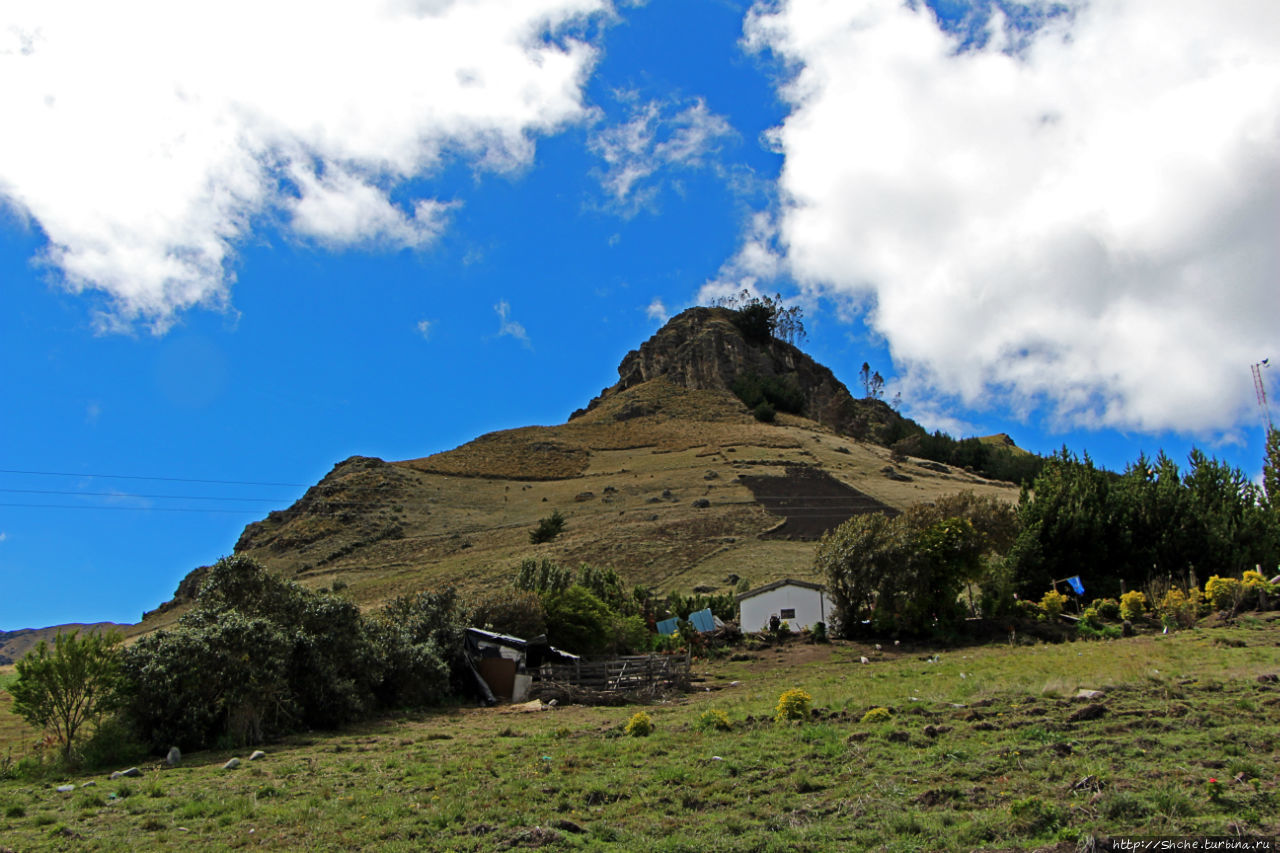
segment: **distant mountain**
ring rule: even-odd
[[[781,577],[812,577],[812,557],[820,533],[859,512],[898,510],[966,488],[1016,501],[1019,489],[960,468],[895,452],[887,445],[923,430],[878,399],[855,399],[832,372],[792,345],[775,339],[752,342],[738,328],[733,310],[695,307],[675,317],[619,364],[618,380],[562,425],[520,428],[487,434],[452,450],[398,463],[358,456],[344,460],[292,506],[246,527],[234,550],[311,587],[339,589],[370,606],[401,592],[452,585],[473,596],[501,594],[524,557],[613,567],[629,581],[667,590],[729,591],[740,578],[757,584]],[[146,617],[143,629],[172,621],[198,588],[203,569],[183,580],[174,599]],[[532,546],[528,533],[555,509],[568,519],[563,533],[551,542]],[[753,417],[754,400],[776,400],[772,423]]]
[[[87,624],[69,624],[33,629],[24,629],[13,631],[0,631],[0,665],[14,664],[42,641],[52,642],[59,633],[107,631],[132,627],[109,622]]]

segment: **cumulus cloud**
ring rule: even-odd
[[[646,314],[648,318],[659,323],[666,323],[669,318],[669,313],[663,301],[656,296],[646,308]]]
[[[114,2],[11,0],[0,11],[0,115],[11,132],[0,134],[0,199],[39,226],[48,243],[43,256],[69,288],[106,293],[116,324],[145,322],[162,331],[184,307],[227,304],[235,247],[256,220],[280,216],[295,235],[332,247],[369,244],[421,246],[436,238],[445,222],[449,200],[398,197],[394,191],[453,157],[465,157],[484,169],[512,170],[530,162],[535,137],[585,117],[581,89],[597,52],[573,33],[588,17],[608,10],[608,0],[391,0],[375,3],[254,3],[247,0],[174,4],[140,0]]]
[[[527,348],[532,349],[532,344],[526,330],[521,323],[511,319],[511,309],[509,303],[505,300],[501,300],[493,307],[499,318],[500,324],[498,336],[509,336],[519,341]]]
[[[952,394],[968,405],[1046,406],[1062,424],[1208,432],[1230,428],[1253,404],[1246,365],[1280,349],[1280,240],[1280,5],[1240,0],[1068,2],[1062,15],[1033,0],[1023,5],[1039,21],[1030,31],[993,12],[977,40],[949,34],[925,4],[885,0],[789,0],[755,7],[745,23],[747,44],[780,57],[793,72],[780,89],[791,111],[770,140],[784,155],[777,237],[789,272],[805,287],[866,299],[868,322],[888,341],[906,390]]]
[[[430,340],[430,336],[433,328],[433,322],[426,319],[421,319],[416,325],[417,333],[425,340]]]
[[[653,204],[662,186],[659,172],[703,167],[722,141],[734,132],[726,118],[710,111],[701,98],[683,102],[652,100],[641,103],[633,93],[622,93],[622,99],[631,101],[627,121],[601,128],[593,133],[589,143],[592,151],[605,162],[598,174],[603,188],[615,208],[628,215]]]

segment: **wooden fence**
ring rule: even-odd
[[[666,687],[685,687],[689,683],[691,661],[687,652],[682,655],[659,655],[627,656],[597,661],[581,661],[571,664],[544,664],[538,672],[540,681],[559,683],[601,692],[627,692]]]

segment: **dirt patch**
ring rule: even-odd
[[[783,523],[763,534],[760,538],[818,540],[824,533],[856,515],[877,512],[898,515],[898,510],[836,479],[820,469],[790,465],[783,476],[742,475],[738,478],[752,493],[755,499],[771,514],[784,517]]]

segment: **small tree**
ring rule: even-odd
[[[558,509],[553,511],[550,516],[540,519],[538,525],[530,534],[530,544],[540,544],[553,540],[563,531],[565,524],[565,519]]]
[[[14,711],[30,724],[52,732],[62,745],[64,758],[70,760],[77,735],[86,724],[95,724],[114,703],[119,674],[118,646],[122,637],[117,633],[90,633],[83,635],[73,632],[68,634],[58,633],[51,648],[44,640],[16,664],[18,679],[8,689],[14,699]]]

